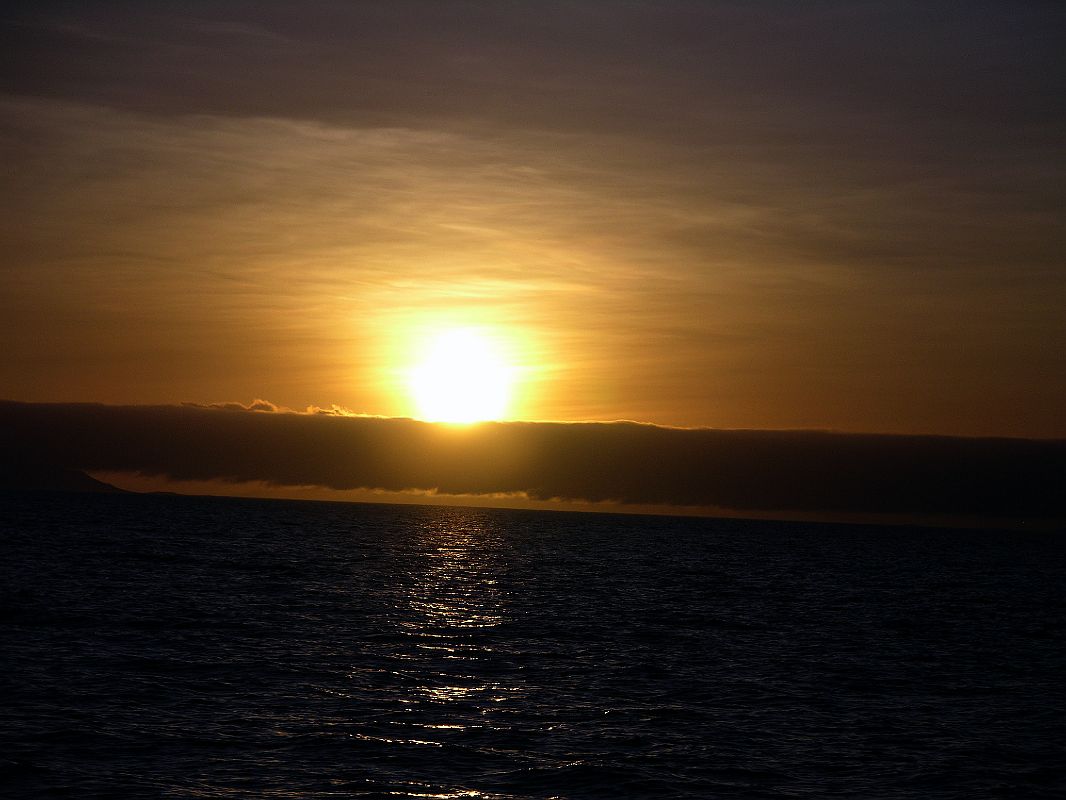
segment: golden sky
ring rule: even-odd
[[[404,374],[433,330],[471,326],[492,332],[518,371],[510,418],[565,421],[627,419],[664,425],[1066,437],[1066,273],[1064,269],[1062,59],[1051,32],[1062,16],[1053,4],[974,4],[966,9],[918,4],[559,3],[537,7],[514,4],[326,4],[298,12],[287,4],[93,5],[91,9],[44,3],[4,16],[0,104],[0,398],[28,401],[96,401],[125,404],[267,400],[291,408],[340,406],[365,415],[415,415]]]

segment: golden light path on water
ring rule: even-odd
[[[486,681],[461,669],[464,664],[474,665],[492,650],[472,636],[485,629],[496,627],[504,621],[505,598],[499,586],[497,566],[493,558],[496,548],[492,528],[477,524],[477,517],[461,517],[463,525],[428,525],[423,528],[421,544],[427,560],[424,571],[409,585],[408,606],[411,616],[400,624],[402,632],[415,640],[417,650],[454,663],[458,669],[443,671],[437,675],[439,682],[416,689],[418,696],[437,702],[477,698],[478,702],[501,702],[510,689],[498,683]]]
[[[511,704],[526,696],[527,688],[514,682],[514,671],[503,666],[512,654],[497,652],[494,630],[508,621],[509,594],[501,584],[503,540],[500,532],[492,523],[492,516],[459,508],[438,509],[419,520],[407,545],[411,558],[395,589],[394,627],[387,653],[395,666],[385,679],[393,688],[397,712],[388,715],[388,724],[396,733],[381,729],[354,734],[358,738],[401,747],[419,746],[437,748],[468,742],[470,747],[485,747],[487,740],[510,729]],[[497,797],[464,787],[452,787],[444,793],[427,786],[424,793],[408,785],[402,796],[436,798]]]

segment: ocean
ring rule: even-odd
[[[1066,792],[1066,539],[1057,534],[166,496],[56,494],[0,498],[0,795],[5,797],[327,798],[1061,798]]]

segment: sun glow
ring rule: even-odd
[[[444,331],[429,341],[418,364],[410,370],[409,385],[420,418],[427,421],[461,423],[500,419],[507,413],[516,371],[505,359],[498,343],[488,334],[478,329],[464,328]]]

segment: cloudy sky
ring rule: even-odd
[[[1057,3],[741,2],[399,3],[43,3],[5,5],[1,48],[0,395],[17,400],[141,403],[267,399],[292,409],[336,404],[360,413],[401,416],[415,413],[397,375],[419,334],[437,324],[474,324],[500,331],[523,373],[510,417],[549,420],[628,419],[672,425],[1048,437],[1066,435],[1066,286],[1064,208],[1063,6]]]
[[[504,355],[515,386],[503,419],[563,422],[625,420],[676,427],[1066,439],[1066,168],[1066,72],[1061,42],[1066,6],[1053,2],[856,2],[128,2],[6,4],[0,19],[0,399],[32,403],[229,404],[263,398],[284,409],[334,409],[385,417],[420,416],[408,375],[433,332],[460,328],[485,332]]]
[[[640,3],[44,3],[5,5],[2,38],[0,394],[11,399],[146,402],[268,399],[292,407],[338,404],[359,413],[413,414],[394,374],[421,328],[442,321],[494,326],[512,339],[524,374],[512,416],[541,419],[635,419],[668,425],[1066,436],[1066,273],[1062,5],[1055,3]]]

